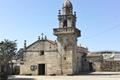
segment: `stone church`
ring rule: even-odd
[[[64,1],[63,5],[62,10],[59,10],[58,19],[59,23],[59,27],[58,28],[54,28],[53,31],[54,35],[58,38],[56,39],[58,40],[54,41],[47,39],[47,37],[42,35],[42,37],[39,37],[37,41],[28,46],[26,46],[26,42],[25,40],[24,47],[24,51],[23,62],[21,66],[20,64],[20,74],[22,75],[26,74],[35,75],[68,75],[77,74],[84,70],[84,58],[87,54],[88,51],[87,48],[82,47],[77,45],[77,38],[81,36],[81,32],[76,26],[76,12],[73,12],[73,8],[72,3],[68,0],[64,0]]]

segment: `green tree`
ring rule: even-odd
[[[16,54],[17,49],[16,40],[15,41],[11,41],[6,39],[5,40],[0,42],[0,60],[6,62],[7,62],[11,61]]]
[[[2,74],[5,74],[3,75],[8,74],[9,70],[8,71],[9,67],[8,69],[10,63],[11,63],[13,58],[14,58],[16,54],[17,48],[16,39],[15,41],[11,41],[6,39],[5,40],[0,42],[0,62],[1,70]]]

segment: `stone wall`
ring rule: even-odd
[[[107,71],[116,72],[120,71],[120,61],[105,61],[102,63],[101,70],[103,71]]]
[[[59,64],[59,55],[56,50],[57,46],[56,48],[55,42],[50,41],[46,40],[39,40],[35,42],[29,46],[27,48],[24,54],[24,65],[23,63],[20,67],[20,74],[25,74],[38,75],[39,71],[38,73],[39,69],[39,64],[44,64],[45,66],[45,75],[56,74],[57,74],[57,71],[59,74],[59,66],[58,68]],[[34,68],[36,69],[32,70],[30,69],[34,67]]]
[[[46,60],[46,75],[57,75],[61,74],[61,68],[60,65],[61,67],[60,63],[61,65],[60,60],[60,56],[58,52],[54,51],[47,51],[46,54],[45,58]]]

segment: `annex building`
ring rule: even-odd
[[[88,52],[88,49],[77,45],[77,38],[81,36],[81,32],[76,26],[76,12],[73,12],[73,8],[72,3],[68,0],[64,0],[64,1],[63,5],[62,10],[59,10],[58,19],[59,23],[59,27],[54,28],[53,31],[54,35],[57,36],[57,41],[53,41],[46,38],[48,37],[42,35],[42,37],[39,37],[37,41],[28,46],[26,46],[26,42],[25,40],[24,46],[23,63],[24,64],[20,65],[20,74],[22,75],[26,74],[37,75],[67,75],[78,74],[83,70],[85,70],[84,63],[84,59]]]
[[[105,71],[110,72],[119,72],[120,70],[120,52],[116,51],[110,51],[106,50],[108,51],[104,51],[92,52],[88,53],[87,58],[88,63],[89,61],[89,71],[100,71],[107,72]]]

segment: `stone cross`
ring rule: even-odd
[[[44,34],[42,33],[41,32],[42,37],[42,41],[43,39]]]
[[[26,50],[26,45],[27,43],[26,42],[28,41],[24,40],[24,47]]]
[[[38,40],[40,40],[40,36],[38,36]]]

